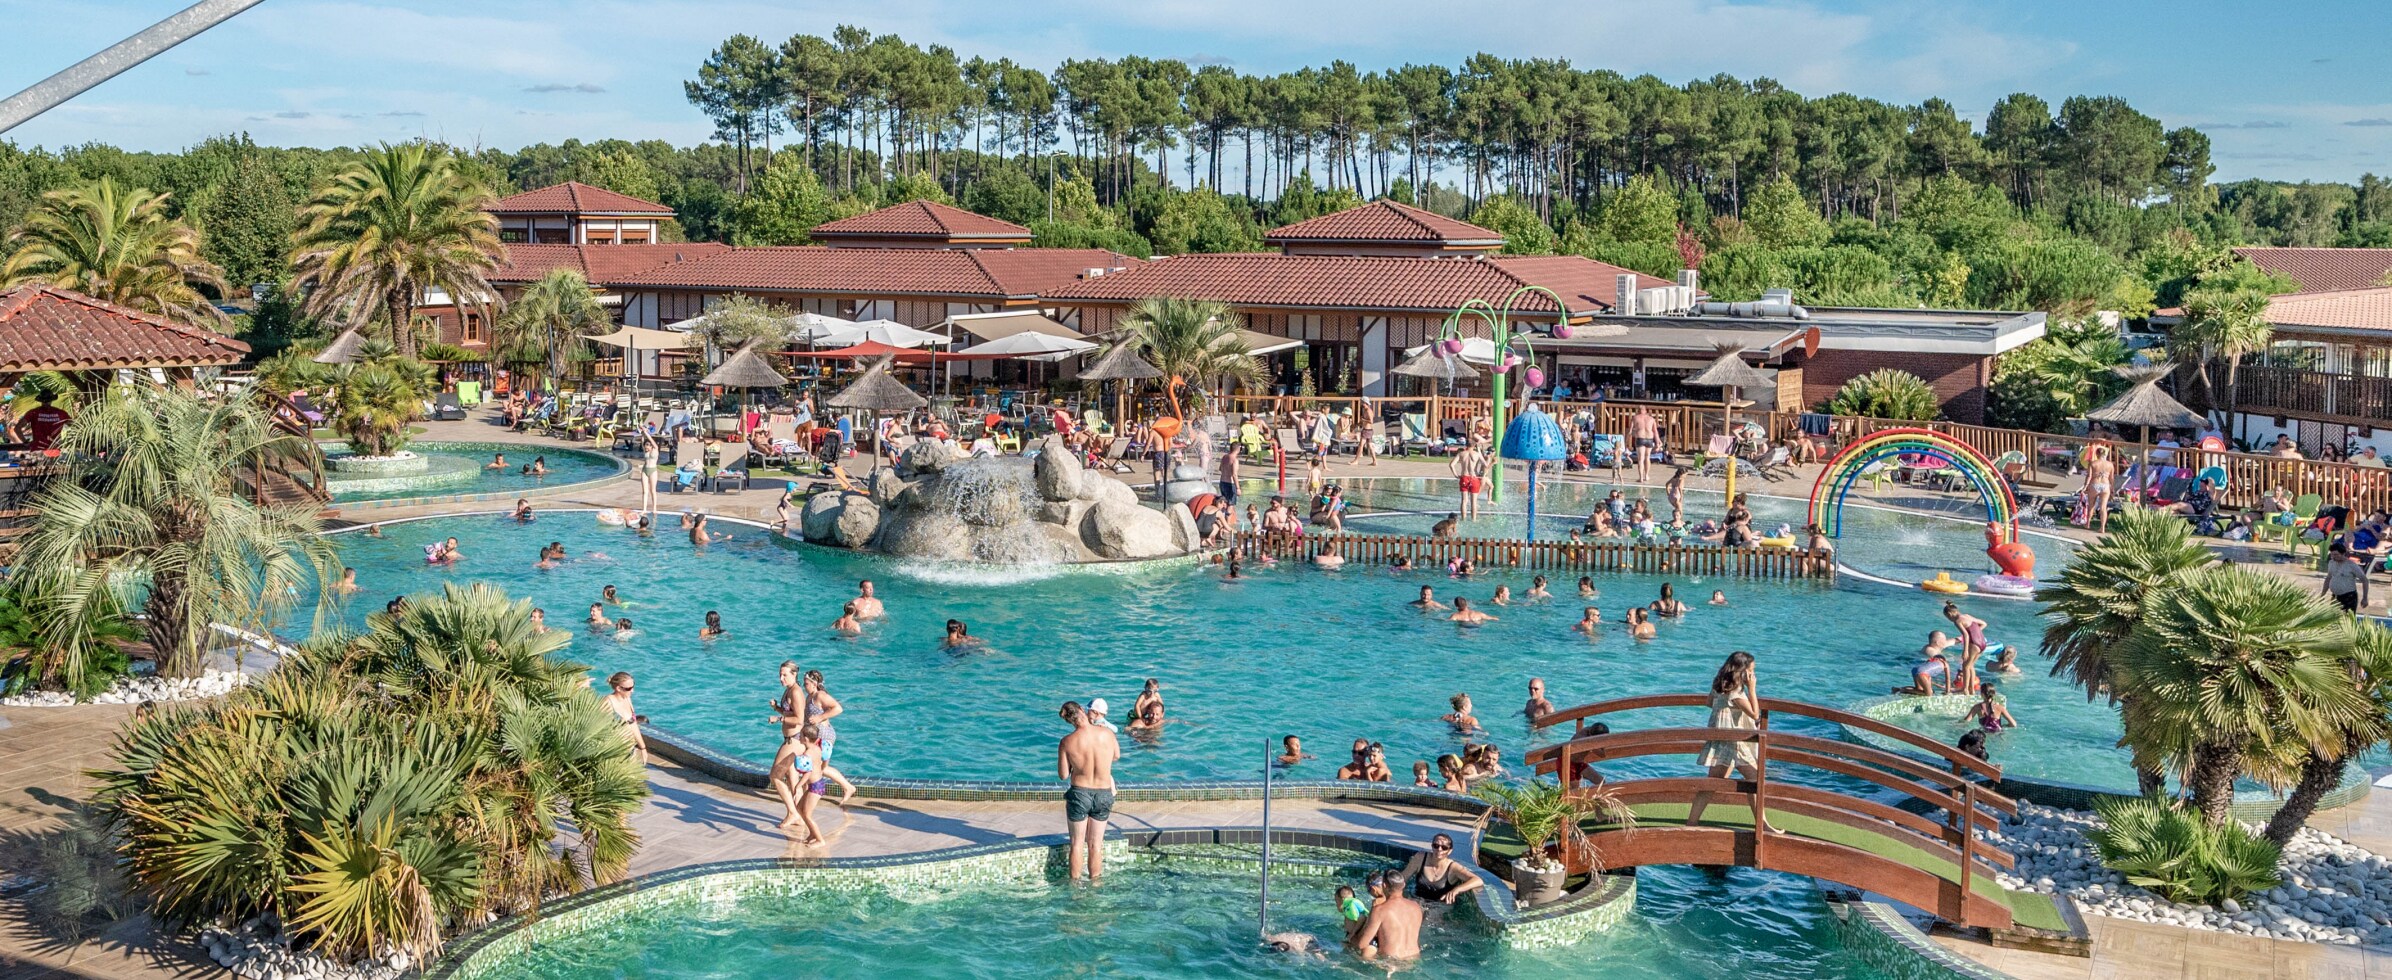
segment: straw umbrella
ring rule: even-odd
[[[927,405],[929,400],[888,374],[895,355],[885,355],[874,361],[851,385],[828,398],[826,404],[836,408],[865,410],[871,413],[875,423],[875,468],[882,449],[878,439],[877,421],[883,413],[904,412]]]
[[[1723,434],[1733,437],[1733,411],[1738,388],[1765,387],[1775,384],[1775,378],[1743,361],[1743,347],[1721,345],[1716,359],[1701,372],[1685,381],[1689,385],[1723,388]],[[1727,503],[1732,507],[1735,495],[1736,460],[1731,451],[1727,467],[1725,494]]]
[[[1162,371],[1138,355],[1135,342],[1125,338],[1118,341],[1099,358],[1096,363],[1077,375],[1082,380],[1105,381],[1109,380],[1126,382],[1116,393],[1116,412],[1113,420],[1117,430],[1127,424],[1125,404],[1127,382],[1162,377]]]
[[[2107,405],[2086,414],[2088,420],[2123,426],[2130,425],[2140,427],[2142,444],[2149,445],[2149,429],[2197,428],[2205,421],[2202,416],[2191,411],[2158,387],[2158,383],[2172,371],[2168,365],[2143,367],[2119,366],[2112,370],[2134,383],[2129,389]]]
[[[787,379],[768,365],[758,349],[761,339],[752,339],[745,343],[720,365],[701,380],[701,385],[711,387],[719,386],[740,388],[743,393],[743,409],[754,388],[778,388],[788,383]]]
[[[312,359],[316,363],[335,365],[349,364],[357,359],[365,341],[363,335],[355,328],[343,332]]]

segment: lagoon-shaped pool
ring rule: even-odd
[[[1453,693],[1471,693],[1490,738],[1512,759],[1537,742],[1518,713],[1530,677],[1541,677],[1560,706],[1650,692],[1702,690],[1728,651],[1755,652],[1763,694],[1842,706],[1902,683],[1928,630],[1946,628],[1940,596],[1847,578],[1832,584],[1672,577],[1693,612],[1640,643],[1617,628],[1625,608],[1651,601],[1664,578],[1624,574],[1596,576],[1600,598],[1581,602],[1570,580],[1551,583],[1556,596],[1494,609],[1498,622],[1466,629],[1408,607],[1421,586],[1485,602],[1499,584],[1526,594],[1531,575],[1497,570],[1460,582],[1439,573],[1356,567],[1327,572],[1291,563],[1253,568],[1237,583],[1194,561],[1036,569],[920,564],[807,546],[754,526],[716,523],[733,538],[698,550],[670,525],[650,539],[597,521],[590,512],[550,511],[528,527],[486,515],[390,524],[380,539],[349,532],[335,540],[365,590],[343,613],[354,623],[395,595],[427,591],[445,582],[488,581],[533,600],[575,638],[566,652],[600,677],[620,669],[638,675],[638,705],[656,726],[761,766],[778,743],[767,707],[782,660],[823,671],[843,704],[836,759],[850,776],[1051,781],[1057,704],[1105,697],[1121,719],[1146,677],[1160,680],[1172,721],[1157,739],[1124,738],[1121,779],[1257,778],[1267,745],[1295,733],[1316,756],[1284,777],[1330,779],[1354,737],[1383,741],[1400,780],[1415,762],[1457,750],[1464,739],[1440,720]],[[2051,676],[2030,652],[2026,673],[2003,681],[2014,713],[2049,738],[1995,740],[1995,756],[2017,776],[2130,788],[2114,711]],[[2030,602],[1961,596],[1960,606],[1990,622],[1992,639],[2032,647],[2042,626]],[[874,579],[890,614],[853,638],[829,628],[864,578]],[[611,583],[627,601],[603,613],[635,622],[628,640],[582,628],[590,604]],[[454,567],[425,566],[422,546],[455,535],[469,557]],[[946,619],[962,619],[986,645],[959,653],[939,644]],[[1675,711],[1614,720],[1615,724],[1701,724],[1699,712]],[[1610,624],[1592,640],[1569,630],[1589,604]],[[571,559],[553,571],[533,568],[540,547],[560,541]],[[706,611],[720,611],[730,635],[710,642],[697,638]],[[1971,525],[1936,521],[1921,532],[1975,539]],[[1642,759],[1617,766],[1683,767],[1685,759]],[[1834,735],[1833,726],[1788,721],[1788,726]],[[1727,606],[1704,604],[1713,589],[1726,591]]]
[[[543,493],[611,477],[624,471],[624,464],[605,454],[550,445],[459,442],[414,442],[405,448],[423,459],[422,469],[403,472],[346,472],[330,468],[325,476],[335,504],[383,504],[454,495],[517,495]],[[347,450],[344,443],[324,443],[327,455],[335,459]],[[524,468],[538,459],[546,473],[535,476]],[[502,470],[490,467],[503,455],[506,465]]]

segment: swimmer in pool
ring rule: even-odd
[[[1547,698],[1544,683],[1541,678],[1532,678],[1528,685],[1528,698],[1524,706],[1522,713],[1532,724],[1544,716],[1552,713],[1556,710],[1554,704]]]
[[[1591,580],[1591,576],[1582,576],[1577,583],[1578,594],[1583,598],[1597,598],[1599,593]]]
[[[1650,620],[1649,611],[1642,607],[1631,607],[1626,614],[1626,629],[1633,638],[1640,640],[1655,639],[1658,630]]]
[[[1222,577],[1224,581],[1237,581],[1242,579],[1241,565],[1237,555],[1233,553],[1228,556],[1225,568],[1225,573]]]
[[[1572,630],[1591,637],[1598,637],[1602,623],[1599,608],[1588,606],[1584,610],[1581,620],[1573,625]]]
[[[1465,625],[1476,625],[1486,622],[1495,621],[1497,617],[1472,609],[1466,597],[1456,596],[1453,605],[1454,612],[1447,620]]]
[[[721,617],[718,611],[710,610],[704,614],[704,624],[698,633],[699,639],[711,641],[727,635],[727,630],[723,627]]]
[[[1980,700],[1972,706],[1962,720],[1963,724],[1975,723],[1980,730],[1990,733],[2004,729],[2018,727],[2018,723],[2008,710],[2005,699],[1999,694],[1994,684],[1987,682],[1979,686]]]
[[[549,630],[543,609],[535,608],[530,615],[530,622],[536,634],[546,634]]]
[[[544,455],[539,455],[527,466],[527,474],[536,477],[547,475],[548,470],[545,464]]]
[[[619,641],[626,641],[637,635],[633,622],[628,618],[617,619],[614,626],[613,638]]]
[[[1420,587],[1419,598],[1409,603],[1413,607],[1424,611],[1435,610],[1443,610],[1449,608],[1434,597],[1433,588],[1427,584]]]
[[[859,619],[878,619],[886,615],[883,602],[876,597],[874,584],[870,579],[859,581],[859,595],[852,602],[856,609],[856,614]]]
[[[565,554],[561,542],[552,541],[550,545],[543,547],[540,551],[535,567],[542,570],[557,568],[564,561]]]
[[[1659,597],[1648,607],[1651,612],[1657,615],[1676,617],[1685,615],[1689,610],[1688,606],[1674,597],[1674,586],[1670,583],[1663,583],[1660,589]]]
[[[1510,606],[1512,596],[1510,588],[1506,586],[1499,586],[1490,601],[1491,605],[1502,606]]]
[[[612,621],[604,612],[601,603],[593,602],[590,607],[587,621],[589,625],[595,628],[604,627],[611,627]]]
[[[2002,645],[1993,662],[1984,668],[1988,672],[2004,674],[2018,674],[2022,672],[2016,663],[2016,655],[2015,648],[2007,645]]]
[[[1930,695],[1949,691],[1949,663],[1945,651],[1952,643],[1951,639],[1939,629],[1931,632],[1920,652],[1920,659],[1911,669],[1912,682],[1911,686],[1891,688],[1891,694]]]
[[[334,591],[343,594],[350,594],[360,591],[361,586],[357,582],[355,568],[344,568],[340,579],[334,587]]]
[[[1533,577],[1531,589],[1524,596],[1528,598],[1550,598],[1551,594],[1548,588],[1548,579],[1542,575]]]
[[[1466,693],[1456,693],[1449,700],[1452,710],[1440,719],[1451,727],[1459,734],[1469,734],[1483,731],[1473,712],[1472,701]]]
[[[831,625],[834,631],[851,636],[863,633],[855,599],[843,604],[841,616]]]
[[[516,502],[510,516],[515,521],[519,523],[531,523],[535,520],[532,508],[527,499],[519,498]]]
[[[1723,590],[1715,590],[1710,597],[1708,604],[1716,606],[1726,606],[1728,602]]]
[[[496,453],[492,462],[484,466],[484,470],[497,471],[502,471],[510,467],[503,453]]]
[[[625,604],[620,597],[616,586],[611,583],[602,588],[600,600],[603,604],[620,606]]]
[[[967,626],[961,621],[956,619],[948,619],[943,644],[947,649],[961,649],[982,646],[985,642],[980,638],[969,635]]]
[[[1275,761],[1282,767],[1290,767],[1315,758],[1312,754],[1304,752],[1298,736],[1290,734],[1283,737],[1283,752]]]

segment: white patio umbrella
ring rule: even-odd
[[[859,326],[856,321],[806,311],[789,318],[791,340],[812,345],[822,343],[837,335],[854,330]]]
[[[1080,352],[1095,349],[1098,345],[1089,341],[1055,336],[1033,331],[1023,331],[992,341],[953,352],[959,356],[1003,356],[1043,362],[1057,362]]]
[[[940,334],[922,330],[892,320],[879,319],[855,323],[851,329],[828,336],[823,342],[839,346],[852,346],[867,341],[871,341],[902,348],[918,348],[930,345],[949,343],[949,338]]]

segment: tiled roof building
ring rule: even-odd
[[[26,285],[0,293],[0,372],[104,370],[122,368],[183,368],[230,365],[239,362],[250,350],[245,343],[200,327],[112,304],[76,292],[45,285]]]

